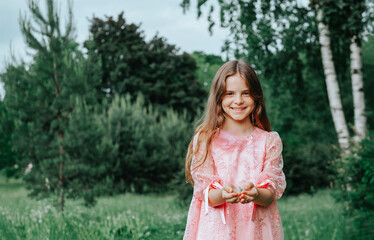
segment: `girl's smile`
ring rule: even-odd
[[[246,108],[247,107],[241,108],[236,108],[232,107],[231,109],[235,110],[234,111],[239,113],[245,110]]]

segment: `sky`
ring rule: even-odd
[[[221,47],[226,37],[230,33],[225,29],[219,28],[217,23],[214,28],[212,37],[208,31],[208,23],[206,19],[206,14],[197,20],[196,1],[192,1],[190,10],[183,14],[183,10],[179,5],[182,0],[77,0],[73,0],[73,14],[76,30],[76,40],[81,44],[89,37],[89,21],[93,16],[101,18],[105,16],[112,16],[116,17],[123,11],[127,23],[141,24],[140,29],[144,31],[144,34],[147,40],[151,39],[157,32],[159,36],[165,37],[168,43],[173,44],[180,48],[180,52],[204,51],[205,53],[221,55]],[[27,0],[0,0],[0,73],[5,71],[6,63],[11,61],[11,52],[19,59],[24,59],[27,63],[31,59],[27,54],[27,48],[20,30],[19,23],[20,14],[30,16]],[[66,4],[67,0],[57,0],[59,11],[65,20],[67,16],[66,11]],[[4,96],[4,91],[0,82],[0,98]],[[39,0],[42,7],[45,3],[45,0]]]

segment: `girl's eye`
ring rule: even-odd
[[[246,95],[249,95],[249,92],[245,92],[242,94]]]
[[[233,93],[232,92],[228,92],[228,93],[225,94],[229,96],[233,95]]]

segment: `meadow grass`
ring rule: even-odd
[[[127,194],[110,197],[103,197],[98,199],[98,203],[93,208],[85,208],[80,201],[67,200],[64,214],[60,214],[48,199],[38,201],[27,197],[27,191],[20,180],[11,180],[7,182],[4,178],[0,178],[0,239],[10,240],[23,239],[51,239],[87,239],[91,240],[98,239],[182,239],[187,215],[187,207],[181,207],[177,204],[174,196],[168,195],[143,195]],[[324,190],[312,195],[302,195],[284,198],[278,201],[284,228],[285,239],[343,239],[343,225],[346,220],[342,216],[342,206],[335,203],[328,190]]]
[[[313,195],[303,194],[296,196],[288,197],[278,200],[278,204],[284,230],[285,239],[295,240],[300,239],[310,240],[314,239],[323,240],[332,240],[343,239],[344,231],[344,225],[347,221],[343,214],[343,207],[341,204],[337,204],[330,194],[330,190],[322,190]]]

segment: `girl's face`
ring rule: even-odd
[[[223,96],[222,101],[222,108],[225,113],[227,120],[232,120],[236,122],[249,122],[250,124],[249,116],[252,111],[254,107],[254,101],[250,95],[249,88],[245,80],[241,77],[239,73],[229,76],[226,80],[226,91]]]

